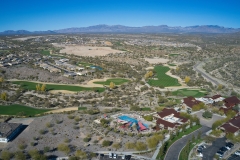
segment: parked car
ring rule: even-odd
[[[225,154],[223,152],[219,150],[216,154],[219,155],[219,156]]]
[[[234,145],[234,144],[230,142],[226,143],[225,149],[226,147],[229,151]]]
[[[125,158],[126,160],[130,160],[131,159],[131,155],[126,155]]]
[[[219,150],[225,153],[228,149],[224,147],[221,147]]]
[[[117,154],[115,152],[113,155],[114,160],[115,159],[117,159]]]
[[[205,145],[201,145],[197,147],[199,148],[203,148],[203,149],[207,147]]]
[[[112,158],[113,156],[113,154],[111,153],[109,153],[109,158]]]
[[[240,151],[237,151],[233,154],[240,156]]]
[[[201,153],[200,153],[195,156],[202,157],[203,157],[203,154]]]
[[[125,155],[122,155],[122,159],[125,159]]]

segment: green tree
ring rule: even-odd
[[[143,142],[137,142],[135,148],[135,150],[140,151],[147,150],[147,145]]]
[[[105,140],[102,142],[102,146],[106,147],[111,145],[112,142],[107,140]]]
[[[14,156],[16,160],[26,160],[26,158],[25,154],[21,151],[16,151],[18,152],[15,152]]]
[[[42,84],[41,89],[39,89],[43,92],[46,91],[46,84]]]
[[[119,143],[113,143],[112,147],[116,149],[117,149],[121,148],[121,144]]]
[[[109,84],[110,89],[114,89],[115,88],[115,84],[112,82],[110,82],[110,86]]]
[[[1,159],[4,160],[10,160],[13,155],[8,151],[4,150],[1,152]]]
[[[41,89],[41,88],[40,84],[37,84],[36,87],[36,91],[40,91]]]
[[[67,155],[70,151],[70,149],[68,145],[61,143],[63,144],[59,144],[57,148],[58,150],[66,153]]]
[[[185,80],[185,83],[190,83],[188,82],[192,79],[188,76],[186,76],[184,80]]]
[[[1,93],[1,99],[5,101],[7,101],[7,98],[8,96],[6,92],[2,92],[4,93]]]
[[[87,156],[86,152],[79,150],[78,149],[75,153],[75,156],[80,158],[81,159],[86,159],[87,157]]]

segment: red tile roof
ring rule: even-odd
[[[176,110],[172,109],[165,108],[160,112],[158,112],[158,115],[162,118],[172,114],[176,115],[174,114],[178,114],[178,112]]]
[[[197,100],[193,97],[186,97],[188,98],[184,98],[183,101],[188,107],[192,108],[193,106],[198,104],[201,103],[201,102]]]
[[[225,106],[229,108],[230,107],[232,107],[236,105],[236,104],[240,104],[240,100],[235,96],[231,97],[229,97],[225,99],[224,98]]]
[[[171,127],[169,128],[174,128],[176,124],[172,123],[169,122],[159,118],[157,121],[157,124],[160,125],[160,124],[164,125],[164,128]]]
[[[228,123],[226,123],[221,126],[221,127],[225,129],[225,132],[235,133],[236,132],[240,129],[238,128],[233,126]]]
[[[215,95],[211,97],[213,100],[219,98],[223,96],[220,95]]]
[[[229,123],[230,123],[235,126],[239,128],[240,128],[240,115],[239,115],[235,117],[230,120],[229,119]]]

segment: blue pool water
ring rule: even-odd
[[[135,119],[124,115],[117,118],[119,118],[119,119],[130,122],[134,123],[138,123],[139,122]]]

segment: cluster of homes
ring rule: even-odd
[[[21,64],[22,62],[22,61],[19,57],[12,54],[8,54],[10,55],[0,57],[0,67],[5,67]]]
[[[52,73],[60,73],[61,71],[65,72],[64,75],[66,77],[83,76],[85,76],[90,73],[91,74],[95,72],[96,67],[94,66],[89,66],[86,70],[86,68],[73,65],[68,63],[69,59],[62,59],[58,60],[55,60],[55,64],[53,64],[46,62],[39,62],[33,63],[36,65],[34,66],[39,66],[44,69],[47,70],[48,70]]]
[[[192,97],[189,97],[185,98],[182,100],[182,104],[185,109],[189,109],[191,110],[194,106],[200,104],[198,103],[203,103],[209,106],[213,105],[218,102],[223,102],[224,105],[218,109],[224,111],[224,113],[226,113],[230,110],[232,110],[234,106],[240,105],[240,100],[235,96],[230,97],[226,98],[225,98],[220,95],[215,95],[211,97],[196,98]]]
[[[234,109],[232,108],[236,106],[240,107],[240,100],[235,96],[224,98],[220,95],[216,95],[212,97],[197,98],[191,97],[184,98],[182,101],[183,102],[183,106],[187,108],[192,109],[194,105],[196,105],[202,102],[203,103],[209,106],[213,105],[214,103],[222,101],[223,102],[223,106],[218,109],[221,110],[226,114],[229,111]],[[235,109],[234,110],[237,114],[237,116],[236,116],[230,120],[219,127],[219,129],[220,129],[227,133],[233,133],[234,135],[238,135],[240,132],[240,118],[239,111]]]

